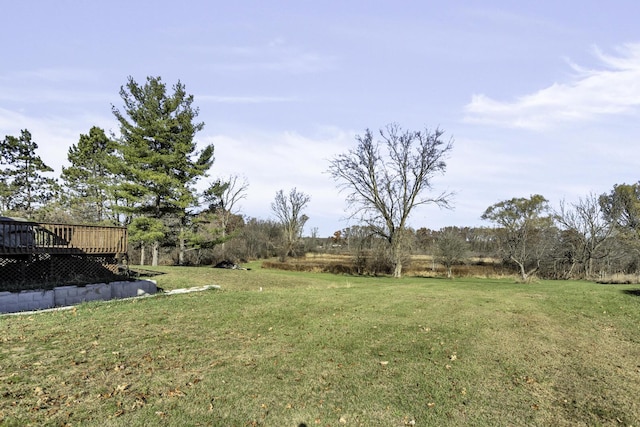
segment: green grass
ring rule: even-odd
[[[0,425],[215,426],[265,425],[269,426],[402,425],[553,426],[640,425],[640,293],[637,286],[598,285],[584,282],[542,282],[525,285],[508,280],[471,279],[369,278],[262,270],[255,263],[251,271],[232,271],[203,268],[153,267],[164,274],[154,277],[164,290],[218,283],[222,290],[133,300],[85,304],[71,310],[0,318]]]

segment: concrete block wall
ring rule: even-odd
[[[157,290],[156,282],[151,280],[139,280],[141,281],[129,282],[125,281],[121,282],[111,282],[111,299],[135,297],[155,294]]]
[[[52,290],[42,291],[23,291],[18,293],[6,292],[0,292],[0,313],[12,313],[46,309],[56,307],[69,306],[89,301],[102,301],[156,294],[157,290],[156,282],[149,280],[140,280],[131,282],[125,281],[108,283],[92,284],[80,287],[76,286],[65,286],[57,287]]]
[[[23,291],[18,293],[4,292],[0,292],[0,313],[9,312],[29,311],[50,308],[54,307],[54,293],[51,289],[46,291]]]
[[[81,291],[82,288],[75,286],[62,286],[54,288],[54,294],[55,298],[54,300],[58,306],[67,306],[75,304],[83,301],[79,299],[78,295]]]

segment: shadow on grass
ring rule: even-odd
[[[129,269],[130,273],[131,276],[136,278],[145,277],[152,277],[166,274],[166,273],[135,267],[137,268],[131,268]]]
[[[640,289],[629,289],[627,290],[623,290],[622,292],[628,295],[636,296],[640,297]]]

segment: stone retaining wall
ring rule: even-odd
[[[11,313],[47,309],[56,307],[69,306],[89,301],[102,301],[156,294],[157,290],[156,281],[148,280],[141,280],[137,281],[124,281],[107,283],[93,284],[80,287],[76,286],[65,286],[57,287],[52,290],[23,291],[18,293],[6,292],[0,292],[0,313]]]

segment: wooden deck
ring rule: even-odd
[[[47,253],[52,254],[75,254],[113,256],[118,256],[127,252],[127,229],[123,227],[98,226],[52,223],[40,223],[2,218],[0,222],[0,256],[10,256]]]

